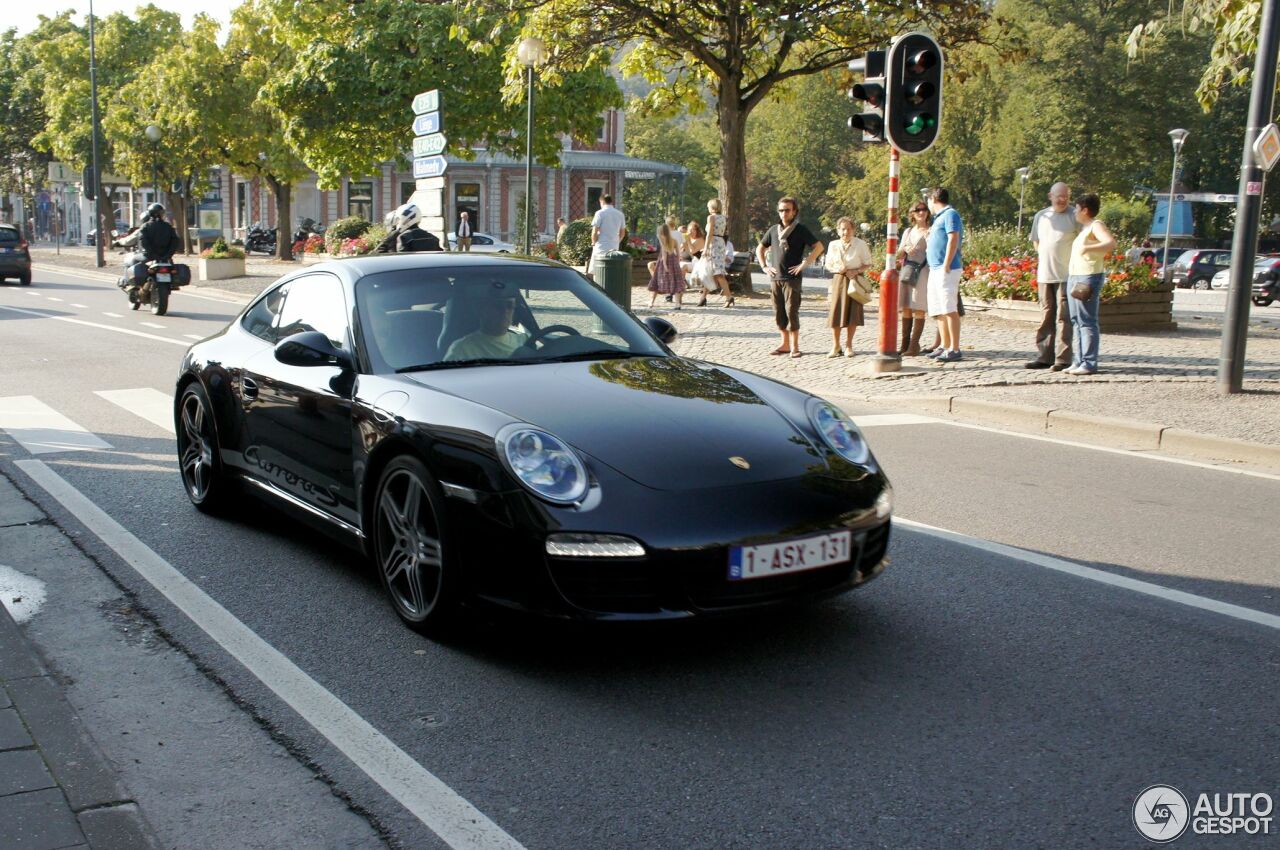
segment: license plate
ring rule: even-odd
[[[848,561],[851,557],[852,532],[846,530],[827,534],[762,545],[731,548],[729,555],[729,580],[739,580],[762,578],[814,569]]]
[[[157,282],[171,282],[172,278],[170,273],[157,273],[156,278]]]

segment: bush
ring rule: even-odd
[[[241,248],[228,246],[224,238],[220,237],[210,247],[202,251],[199,256],[204,259],[245,259],[245,253]]]
[[[311,234],[303,241],[299,243],[295,243],[295,251],[300,250],[305,253],[312,254],[320,254],[326,252],[326,247],[324,237],[318,234]]]
[[[591,220],[583,218],[569,223],[565,228],[563,235],[556,241],[561,261],[567,264],[576,266],[585,264],[590,257],[592,248],[591,237]]]
[[[337,220],[328,228],[325,234],[325,244],[330,254],[339,254],[344,242],[364,235],[372,225],[370,221],[357,215]]]
[[[1128,245],[1134,237],[1144,238],[1149,233],[1153,217],[1153,211],[1146,201],[1130,199],[1118,195],[1110,194],[1102,198],[1099,217],[1111,231],[1121,245]]]
[[[1032,256],[1033,248],[1025,233],[1018,233],[1016,226],[1010,225],[977,226],[966,230],[961,248],[961,255],[966,264],[988,264],[998,262],[1006,258],[1014,258]]]

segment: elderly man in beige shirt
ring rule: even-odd
[[[1048,195],[1050,206],[1038,212],[1032,220],[1029,237],[1038,253],[1037,284],[1042,316],[1036,335],[1037,357],[1024,365],[1029,369],[1050,369],[1061,372],[1072,364],[1072,325],[1066,301],[1068,270],[1072,243],[1080,228],[1070,207],[1070,189],[1065,183],[1057,182],[1051,188]]]

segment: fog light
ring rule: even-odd
[[[555,534],[548,537],[546,543],[546,551],[548,555],[560,557],[586,558],[590,557],[619,558],[643,557],[645,553],[643,546],[635,540],[617,535],[578,534]]]
[[[875,515],[877,519],[882,519],[887,517],[892,513],[893,503],[893,492],[891,487],[887,485],[875,502],[874,507]]]

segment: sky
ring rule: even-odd
[[[74,20],[82,23],[88,15],[89,0],[25,0],[25,2],[8,2],[0,19],[0,30],[16,27],[20,35],[37,27],[39,15],[51,17],[69,8],[75,11]],[[184,26],[189,26],[196,12],[205,12],[226,25],[230,18],[231,9],[239,5],[240,0],[150,0],[151,4],[163,9],[182,13]],[[131,14],[138,6],[148,4],[137,0],[93,0],[94,15],[101,18],[116,12]]]

